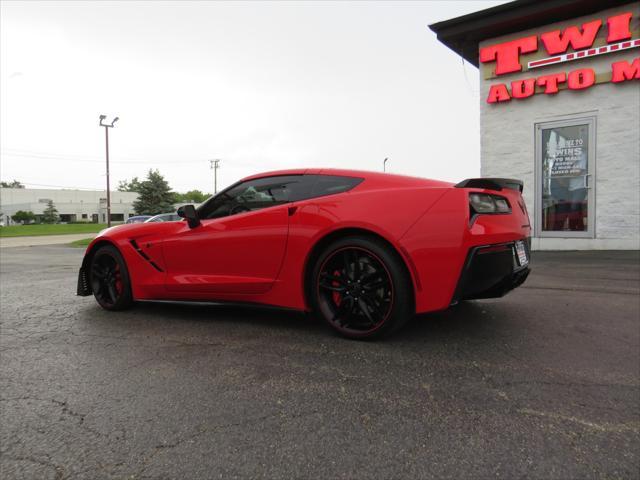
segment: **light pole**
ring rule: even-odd
[[[214,170],[214,195],[217,194],[217,171],[219,167],[219,165],[220,159],[212,159],[214,160],[209,160],[210,164],[210,168]]]
[[[103,123],[106,118],[106,115],[100,115],[99,120],[99,125],[105,128],[106,160],[106,183],[107,205],[107,226],[111,228],[111,208],[110,195],[109,172],[109,138],[108,134],[109,128],[113,128],[115,124],[119,119],[119,117],[115,117],[110,124]]]
[[[386,164],[388,160],[388,157],[385,157],[383,161],[383,172],[386,172]]]

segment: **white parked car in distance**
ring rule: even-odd
[[[183,219],[176,214],[178,213],[166,213],[164,214],[160,214],[153,216],[145,221],[144,223],[155,222],[179,221]]]

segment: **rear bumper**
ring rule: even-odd
[[[494,298],[501,297],[510,291],[524,283],[530,272],[529,264],[520,266],[515,250],[515,242],[475,247],[469,251],[455,292],[451,304],[455,304],[461,300],[471,299]],[[531,256],[528,239],[525,243],[528,260]]]

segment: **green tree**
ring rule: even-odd
[[[169,186],[167,182],[158,170],[149,170],[147,177],[144,181],[140,182],[139,196],[133,204],[135,212],[139,215],[154,215],[173,211],[174,194]]]
[[[141,187],[141,183],[137,177],[133,177],[130,181],[124,180],[119,182],[117,190],[123,192],[140,192]]]
[[[46,209],[44,210],[42,218],[42,222],[49,224],[57,223],[59,220],[58,212],[52,200],[48,200]]]
[[[6,182],[4,181],[0,182],[0,187],[5,188],[20,188],[24,189],[25,187],[22,183],[16,180],[11,181],[13,182]]]
[[[27,224],[32,222],[35,221],[36,217],[34,213],[30,211],[25,211],[19,210],[11,217],[14,222]]]
[[[201,192],[200,190],[192,190],[185,193],[174,193],[174,203],[191,203],[198,204],[203,202],[211,196],[210,194]]]

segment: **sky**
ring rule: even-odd
[[[387,172],[454,181],[480,175],[478,71],[438,41],[427,25],[506,2],[502,1],[350,2],[135,2],[95,1],[79,2],[33,1],[9,2],[0,3],[0,180],[18,180],[32,188],[105,189],[105,134],[98,124],[99,114],[121,118],[110,132],[111,186],[115,188],[120,180],[145,176],[149,168],[157,168],[175,191],[213,191],[213,174],[208,159],[220,159],[218,189],[251,174],[283,168],[318,167],[382,170],[383,158],[388,157]]]

